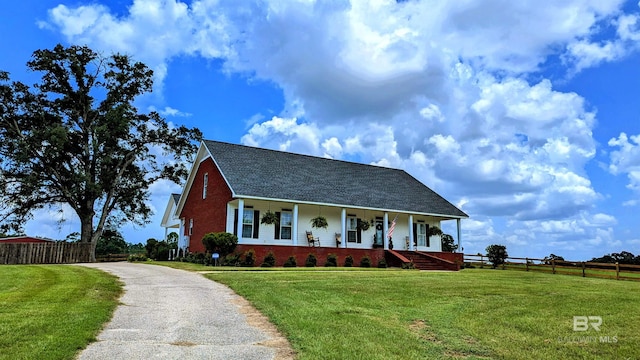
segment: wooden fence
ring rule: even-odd
[[[640,265],[636,265],[613,263],[598,263],[579,261],[563,261],[547,259],[508,257],[504,264],[497,266],[500,268],[513,270],[546,272],[548,273],[612,279],[621,280],[629,280],[640,281]],[[489,268],[493,267],[486,255],[476,254],[478,255],[464,254],[465,265],[483,268],[485,267]]]
[[[83,243],[53,242],[48,243],[14,243],[0,244],[0,264],[64,264],[86,262],[90,262],[91,258],[91,244]]]

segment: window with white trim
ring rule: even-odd
[[[245,208],[243,212],[242,227],[242,237],[245,238],[252,238],[253,236],[254,218],[254,210]]]
[[[206,199],[207,195],[208,181],[208,173],[206,173],[204,174],[203,185],[203,189],[202,198],[205,199]]]
[[[292,238],[292,212],[283,210],[280,214],[280,219],[279,223],[280,227],[280,239],[291,240]]]
[[[357,241],[357,219],[354,215],[354,217],[348,216],[350,217],[347,217],[346,225],[347,235],[347,242],[354,243],[358,242]]]
[[[417,223],[416,229],[417,245],[420,246],[428,246],[427,241],[427,224],[423,223]]]

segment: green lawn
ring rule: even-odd
[[[222,271],[204,275],[211,279],[227,284],[263,312],[288,338],[301,359],[571,359],[639,358],[640,354],[640,283],[514,271],[468,269],[458,272],[429,272],[390,270],[374,271],[305,271]],[[600,316],[603,321],[599,331],[573,332],[573,316]],[[210,267],[191,267],[191,270],[214,270]]]
[[[0,359],[71,359],[90,342],[94,341],[97,334],[110,317],[118,303],[118,299],[121,292],[121,285],[116,277],[97,270],[78,266],[52,265],[1,265],[0,270]]]

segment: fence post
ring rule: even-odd
[[[480,268],[482,269],[484,265],[483,255],[481,253],[480,255],[480,259],[481,257],[480,262]]]
[[[553,259],[551,260],[552,264],[552,273],[555,274],[556,274],[555,265],[555,259]]]
[[[525,259],[525,265],[526,271],[529,271],[529,261],[527,257]]]
[[[585,268],[585,263],[583,260],[581,264],[582,268],[582,277],[586,277]]]
[[[616,267],[616,280],[619,280],[619,263],[617,262],[615,263]]]

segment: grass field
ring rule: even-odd
[[[98,332],[109,319],[118,302],[117,300],[121,292],[121,286],[117,278],[97,270],[78,266],[52,265],[1,265],[0,270],[0,359],[73,359],[79,350],[83,349],[89,342],[94,341]]]
[[[205,275],[210,279],[224,283],[249,300],[270,319],[287,337],[302,359],[612,359],[634,359],[640,357],[640,283],[514,271],[468,269],[458,272],[427,272],[394,270],[372,271],[343,271],[291,271],[221,271]],[[603,321],[599,332],[591,329],[585,332],[573,332],[573,316],[600,316]],[[191,270],[213,270],[209,267],[191,267]]]

